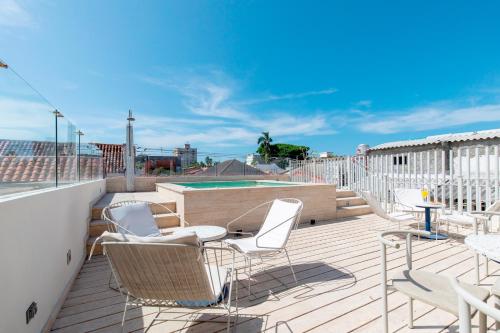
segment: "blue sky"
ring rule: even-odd
[[[118,143],[124,141],[124,120],[130,107],[136,116],[136,141],[140,146],[172,148],[188,141],[202,151],[241,155],[255,150],[257,137],[261,131],[270,131],[275,141],[309,145],[314,151],[331,151],[341,154],[351,154],[359,143],[377,144],[389,141],[423,137],[431,134],[500,128],[500,3],[496,1],[387,1],[383,2],[339,1],[48,1],[0,0],[0,56],[37,88],[70,119],[85,131],[87,140]],[[23,131],[4,128],[4,134],[21,137],[44,131],[49,125],[44,109],[4,79],[0,86],[0,112],[8,111],[13,124],[24,126]]]

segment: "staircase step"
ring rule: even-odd
[[[174,227],[179,227],[180,225],[180,220],[178,216],[176,214],[172,213],[165,213],[163,214],[157,214],[155,215],[155,219],[156,223],[160,229]]]
[[[343,207],[337,208],[337,218],[342,218],[356,216],[364,215],[372,213],[372,208],[368,205],[357,205],[359,206],[355,206]]]
[[[349,197],[337,198],[336,203],[337,207],[342,207],[355,206],[364,205],[367,203],[366,202],[363,198],[354,196],[355,197]]]
[[[163,214],[167,213],[176,212],[176,202],[166,202],[162,203],[149,205],[153,214]],[[103,211],[104,207],[93,207],[92,210],[92,219],[95,220],[101,219],[102,209]],[[158,205],[166,206],[164,208]]]
[[[356,197],[356,193],[354,191],[348,190],[337,190],[336,193],[336,197],[338,198],[355,197]]]
[[[89,237],[87,241],[86,248],[87,252],[87,256],[91,255],[90,254],[91,249],[94,242],[97,237]],[[102,255],[103,253],[103,248],[99,241],[98,243],[96,243],[93,254],[92,254],[93,256],[98,255]]]
[[[101,235],[104,231],[108,231],[108,223],[103,220],[91,220],[89,226],[89,236],[92,237],[97,237]]]
[[[158,227],[160,229],[176,227],[180,227],[180,220],[178,216],[172,213],[166,214],[158,214],[154,215],[155,220]],[[108,230],[108,223],[103,220],[92,220],[89,225],[89,237],[96,237],[100,236],[103,232]]]

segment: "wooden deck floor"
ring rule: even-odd
[[[248,298],[244,283],[239,284],[239,316],[236,332],[380,332],[380,285],[379,244],[376,239],[377,232],[387,227],[386,222],[371,214],[356,218],[350,218],[303,227],[293,232],[289,245],[289,251],[299,283],[295,285],[289,269],[283,258],[272,260],[275,267],[255,275],[252,289],[257,298]],[[103,257],[96,257],[84,265],[69,294],[52,329],[56,332],[121,332],[120,324],[125,297],[107,287],[109,272],[107,263]],[[414,267],[456,276],[464,281],[473,282],[473,264],[472,253],[466,249],[460,237],[444,241],[432,241],[422,240],[414,242]],[[397,292],[389,295],[390,316],[390,331],[395,332],[457,332],[457,322],[454,316],[416,301],[414,309],[415,328],[409,331],[406,325],[407,315],[406,298]],[[156,323],[147,332],[224,332],[225,324],[175,321]],[[125,332],[143,332],[156,313],[157,308],[144,307],[128,310]],[[405,266],[404,250],[388,249],[388,266],[392,272]],[[175,312],[167,312],[162,318],[188,319],[198,315],[209,316],[186,309],[176,309]],[[481,281],[488,289],[500,273],[498,264],[490,263],[490,276]],[[211,314],[215,311],[203,311]]]

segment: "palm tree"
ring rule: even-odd
[[[270,158],[271,152],[271,142],[273,141],[269,134],[269,132],[262,132],[262,136],[259,137],[257,143],[262,147],[262,151],[264,155],[264,159],[265,163],[268,163]]]

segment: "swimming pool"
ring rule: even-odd
[[[242,181],[218,181],[196,182],[190,182],[174,183],[174,184],[190,188],[198,189],[221,188],[237,188],[241,187],[245,188],[250,187],[269,187],[296,186],[297,184],[287,182],[271,181],[240,180]]]

